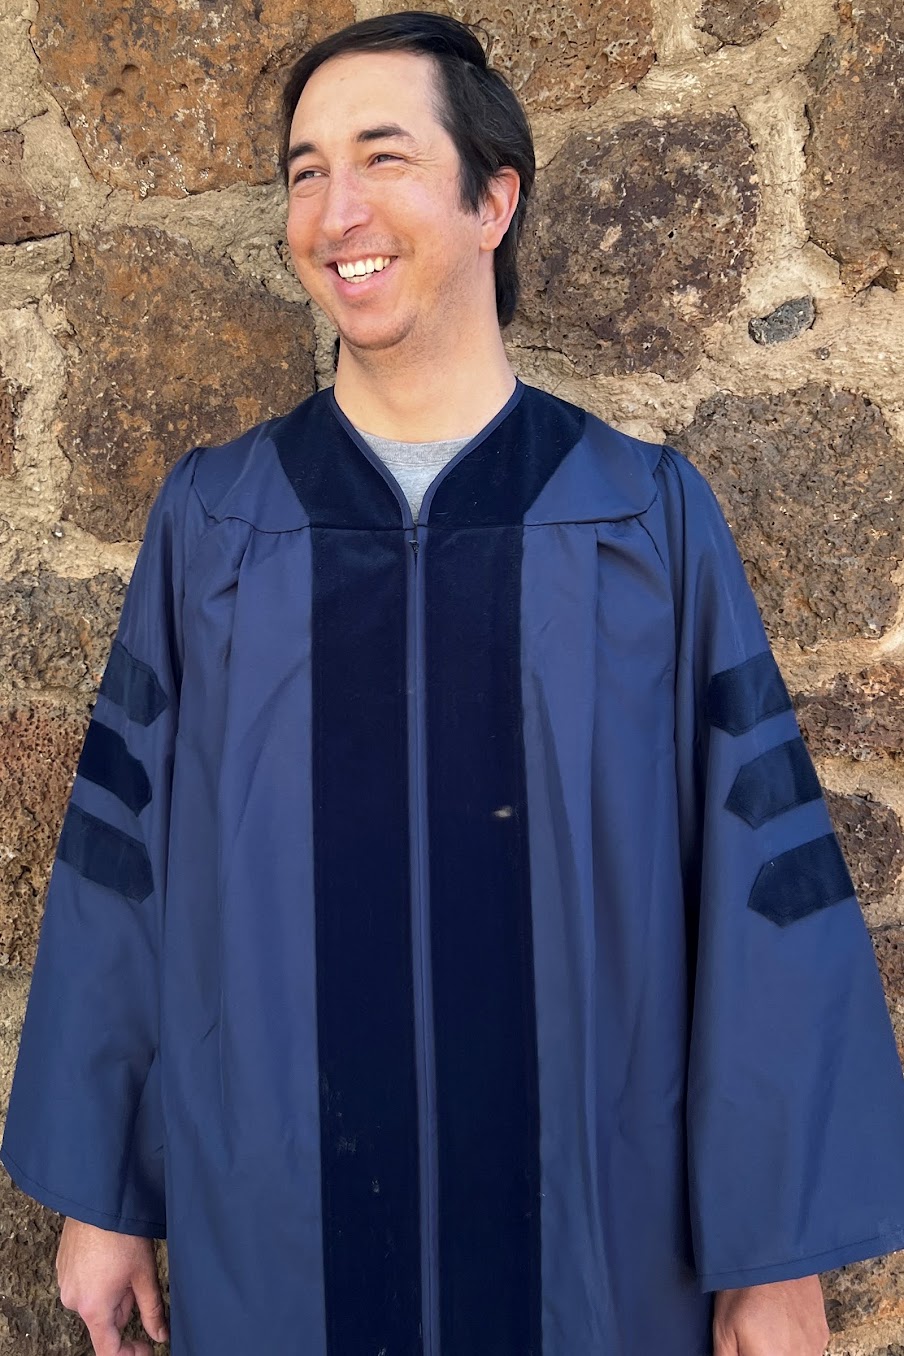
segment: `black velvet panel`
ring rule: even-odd
[[[726,808],[757,829],[773,818],[797,806],[819,799],[822,793],[819,781],[802,738],[798,737],[765,752],[742,766],[738,772],[726,802]]]
[[[64,821],[57,852],[58,857],[87,879],[124,897],[140,902],[150,894],[154,886],[149,858],[144,844],[70,803]]]
[[[783,711],[791,709],[791,702],[781,675],[771,651],[765,651],[742,663],[713,675],[708,686],[706,702],[706,717],[711,725],[736,736],[744,733],[766,719]]]
[[[168,705],[168,699],[154,672],[150,667],[134,657],[120,642],[115,641],[100,687],[100,693],[123,709],[130,719],[144,726],[152,724]]]
[[[586,412],[528,386],[508,417],[454,467],[440,484],[429,507],[429,530],[459,526],[519,525],[556,468],[581,437],[586,421]]]
[[[324,391],[302,404],[274,425],[271,431],[283,469],[312,525],[316,527],[392,529],[402,529],[401,509],[389,484],[344,429],[330,408],[330,391]]]
[[[108,790],[128,807],[136,815],[149,804],[152,796],[150,781],[141,762],[130,753],[123,738],[117,733],[97,720],[91,720],[78,766],[78,775]]]
[[[541,1356],[540,1122],[526,786],[522,725],[520,608],[523,516],[552,473],[580,437],[584,417],[529,387],[513,412],[440,483],[429,511],[427,545],[422,555],[427,599],[426,655],[431,925],[439,1153],[440,1346],[444,1356]]]
[[[783,853],[762,867],[753,886],[748,906],[780,926],[786,926],[812,913],[855,896],[855,890],[835,834],[829,834]]]
[[[313,592],[312,603],[313,811],[324,1272],[328,1356],[422,1356],[418,1130],[410,883],[406,665],[407,545],[399,507],[390,488],[317,397],[276,428],[281,463],[312,524]]]

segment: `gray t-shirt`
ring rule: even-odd
[[[420,443],[415,443],[392,440],[357,429],[358,433],[387,467],[399,484],[410,504],[415,522],[425,493],[430,484],[444,466],[471,440],[471,436],[462,438]]]

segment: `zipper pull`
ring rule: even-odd
[[[410,539],[409,538],[409,543],[416,557],[417,556],[419,545],[418,539],[415,537]]]

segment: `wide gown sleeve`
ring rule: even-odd
[[[659,471],[677,603],[677,753],[693,986],[687,1110],[690,1206],[695,1257],[701,1290],[710,1291],[796,1278],[904,1247],[904,1081],[870,938],[813,769],[728,526],[705,480],[679,455],[668,450]]]
[[[159,972],[172,765],[181,672],[181,598],[195,453],[186,455],[170,473],[152,510],[80,759],[52,873],[0,1157],[15,1182],[27,1193],[60,1213],[110,1230],[152,1237],[165,1237],[163,1142],[158,1063]]]

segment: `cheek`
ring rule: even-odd
[[[303,211],[303,204],[290,202],[286,220],[286,238],[288,246],[294,260],[298,263],[309,248],[312,233],[311,228],[311,213]]]

